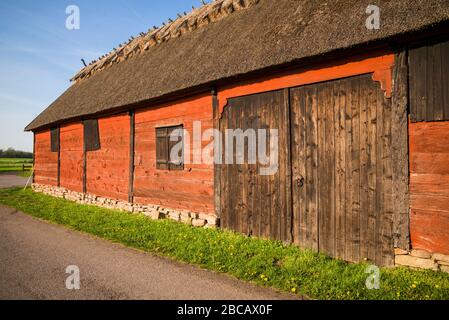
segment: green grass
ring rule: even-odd
[[[28,165],[32,165],[33,161],[32,159],[28,159],[10,158],[0,158],[0,172],[11,172],[22,171],[22,165],[24,164]]]
[[[33,216],[136,248],[219,272],[230,274],[240,279],[317,299],[449,299],[449,274],[425,270],[413,270],[406,268],[381,268],[381,288],[377,290],[368,290],[365,285],[367,264],[351,264],[316,253],[274,241],[251,238],[226,231],[209,229],[200,229],[167,220],[153,221],[144,216],[78,204],[20,189],[0,190],[0,203],[17,209]]]
[[[23,163],[27,164],[31,164],[33,163],[33,159],[29,159],[15,158],[0,158],[0,165],[7,164],[23,164]]]

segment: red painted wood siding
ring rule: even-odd
[[[101,119],[98,120],[100,141],[100,150],[87,152],[87,169],[86,173],[87,179],[87,192],[95,195],[102,196],[114,199],[128,200],[129,178],[130,133],[130,120],[129,115],[125,114]]]
[[[61,127],[60,132],[60,183],[62,187],[78,192],[83,192],[83,126],[81,123],[77,123]]]
[[[449,122],[422,122],[422,123],[410,123],[410,159],[411,181],[411,236],[413,248],[426,250],[440,253],[449,254],[449,140]]]
[[[48,130],[41,132],[35,134],[35,165],[34,169],[35,175],[34,182],[38,184],[57,186],[58,164],[58,152],[51,152],[51,142],[50,131]]]
[[[180,101],[176,103],[162,105],[158,107],[136,112],[135,119],[135,176],[134,193],[136,203],[155,204],[173,208],[208,213],[214,213],[214,191],[213,184],[214,170],[213,165],[195,164],[186,164],[183,171],[156,170],[156,142],[155,135],[157,127],[183,125],[185,130],[190,131],[191,141],[191,154],[186,153],[192,160],[193,148],[193,121],[201,121],[202,131],[213,128],[213,120],[212,97],[208,95],[203,95],[191,99]],[[209,143],[203,142],[203,147]]]

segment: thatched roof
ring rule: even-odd
[[[366,7],[374,2],[369,0],[241,0],[226,1],[220,0],[217,2],[247,3],[239,8],[221,12],[210,5],[208,12],[214,15],[195,27],[179,29],[180,21],[187,18],[191,21],[198,21],[194,12],[181,17],[156,32],[160,40],[154,42],[150,32],[142,35],[126,44],[129,54],[112,60],[110,54],[82,70],[75,76],[73,85],[26,127],[26,130],[35,130],[52,124],[97,114],[199,87],[213,84],[217,81],[293,62],[299,64],[306,58],[326,55],[338,50],[366,45],[402,35],[420,31],[449,21],[449,0],[434,0],[418,1],[414,0],[374,1],[381,9],[381,30],[369,30],[365,28]]]
[[[142,33],[136,38],[132,37],[116,49],[94,61],[77,73],[71,80],[78,81],[89,77],[93,74],[131,57],[140,54],[152,47],[181,36],[184,34],[218,21],[238,11],[249,8],[257,4],[260,0],[216,0],[205,4],[199,8],[192,7],[192,11],[189,13],[179,14],[175,20],[170,19],[159,28],[155,27],[150,28],[147,33]]]

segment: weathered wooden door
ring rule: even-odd
[[[391,143],[391,102],[386,98],[378,83],[373,81],[369,74],[355,77],[290,89],[292,132],[292,159],[294,240],[299,245],[324,252],[332,256],[355,262],[367,259],[381,265],[389,265],[393,263],[392,204],[392,170],[390,149]]]
[[[249,235],[295,242],[302,247],[311,248],[348,261],[358,262],[367,259],[379,265],[393,265],[393,195],[391,142],[391,100],[386,98],[378,83],[372,80],[371,75],[361,75],[356,77],[231,99],[225,109],[220,124],[221,131],[232,129],[279,129],[279,169],[274,175],[262,176],[259,171],[261,165],[237,164],[221,166],[221,211],[222,227]]]
[[[291,217],[291,185],[288,143],[289,133],[287,124],[289,120],[288,90],[281,90],[254,95],[230,99],[223,113],[220,123],[221,130],[223,134],[228,130],[240,129],[248,134],[248,129],[254,129],[257,135],[259,130],[278,130],[279,149],[279,165],[274,174],[260,175],[260,169],[267,166],[257,161],[257,164],[250,164],[248,160],[248,138],[245,139],[245,164],[236,164],[236,151],[235,144],[233,149],[224,151],[233,153],[233,164],[221,165],[221,223],[222,227],[246,234],[265,238],[269,238],[287,241],[291,241],[292,222]],[[266,147],[269,152],[269,138],[266,142]],[[260,141],[258,137],[257,145]]]

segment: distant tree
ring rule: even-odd
[[[28,159],[33,158],[33,153],[16,150],[12,148],[8,148],[7,150],[0,149],[0,158],[13,158]]]

